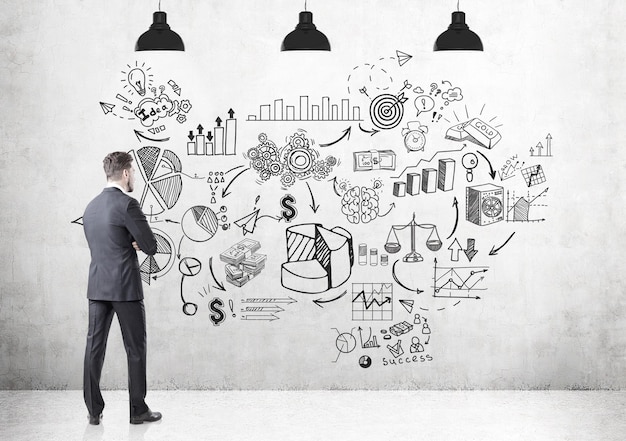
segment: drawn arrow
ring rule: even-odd
[[[388,212],[383,215],[379,215],[378,217],[384,217],[389,214],[392,210],[394,207],[395,209],[395,202],[393,203],[391,203]]]
[[[279,306],[275,305],[273,306],[259,306],[245,307],[247,308],[240,310],[243,312],[272,312],[277,313],[285,311],[284,309]]]
[[[230,119],[233,119],[234,117],[234,113],[235,113],[231,107],[228,112]]]
[[[190,129],[188,137],[190,141],[193,141],[194,137],[193,131],[191,130]]]
[[[231,193],[227,191],[228,189],[237,178],[251,168],[247,168],[237,174],[228,184],[223,190],[222,188],[222,198],[224,198]]]
[[[150,141],[157,142],[162,142],[167,141],[171,138],[169,137],[162,139],[156,139],[148,137],[142,134],[144,133],[135,129],[134,130],[135,134],[138,140],[141,142],[141,138],[143,138]]]
[[[505,242],[500,247],[496,248],[495,249],[495,245],[494,245],[489,253],[489,255],[497,255],[498,251],[500,251],[511,239],[515,233],[514,231]]]
[[[404,288],[409,291],[415,291],[418,295],[425,291],[418,289],[420,288],[413,289],[409,288],[406,286],[401,282],[400,281],[396,275],[395,271],[395,267],[399,260],[396,260],[393,265],[392,268],[392,275],[394,279],[398,284]]]
[[[455,237],[454,241],[448,248],[451,252],[451,261],[455,262],[459,261],[459,253],[462,249],[461,245],[460,244],[456,238]]]
[[[244,165],[240,165],[235,167],[234,167],[225,172],[224,174],[228,174],[230,172],[240,168],[244,167]]]
[[[241,302],[244,303],[284,303],[288,304],[295,303],[298,301],[290,297],[287,298],[254,298],[242,299]]]
[[[466,256],[470,262],[471,262],[474,257],[478,252],[475,248],[475,239],[471,238],[467,238],[467,248],[463,250]]]
[[[269,314],[271,315],[242,315],[241,319],[244,320],[259,320],[272,321],[277,320],[280,318],[273,314]]]
[[[83,224],[83,218],[82,216],[70,222],[73,224],[76,224],[82,226]]]
[[[308,182],[306,182],[312,201],[313,202],[309,205],[315,214],[319,208],[319,204],[316,205],[313,193]]]
[[[343,293],[336,297],[332,299],[326,300],[320,298],[312,301],[321,308],[323,308],[322,304],[326,303],[330,303],[335,301],[341,298],[347,294],[347,290],[346,289]]]
[[[376,129],[374,129],[370,131],[363,128],[359,122],[359,127],[361,131],[366,133],[370,133],[370,136],[372,136],[380,131]]]
[[[197,127],[197,128],[199,135],[202,135],[202,132],[204,128],[200,123]]]
[[[222,126],[221,125],[221,121],[222,122],[221,118],[218,116],[215,121],[216,121],[218,127]]]
[[[351,126],[349,127],[343,131],[343,135],[338,139],[332,142],[324,144],[320,144],[320,147],[327,147],[335,144],[339,142],[345,138],[349,139],[350,138],[351,130]]]
[[[427,160],[425,159],[420,159],[417,163],[417,164],[409,166],[406,166],[400,174],[396,176],[393,176],[394,180],[399,178],[409,169],[414,169],[419,167],[419,166],[422,162],[429,163],[437,156],[446,153],[460,152],[468,146],[465,142],[460,149],[448,150],[443,151],[439,151],[433,154],[431,158]]]
[[[226,290],[223,284],[218,281],[215,276],[212,265],[212,258],[214,257],[210,257],[209,262],[209,266],[211,275],[218,286],[213,286],[216,288],[222,291],[226,291]]]
[[[456,210],[456,218],[453,230],[447,238],[448,239],[450,239],[452,237],[456,230],[458,225],[459,217],[458,201],[456,197],[454,197],[453,206]]]
[[[180,224],[180,222],[169,219],[166,219],[165,222],[168,223]]]
[[[495,178],[496,173],[493,168],[492,165],[489,160],[482,152],[478,151],[477,151],[487,162],[490,168],[489,176],[490,175],[493,181],[494,177]]]
[[[333,189],[336,195],[341,197],[342,196],[340,192],[337,189],[337,180],[336,176],[332,179],[333,185]]]

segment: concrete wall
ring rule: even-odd
[[[0,152],[0,389],[74,389],[82,386],[82,361],[87,320],[86,288],[89,251],[79,222],[85,206],[105,184],[100,161],[111,150],[133,151],[143,171],[149,152],[157,153],[159,173],[138,181],[137,196],[164,244],[155,266],[145,274],[150,387],[195,389],[618,388],[625,387],[626,309],[623,275],[624,207],[623,99],[624,95],[623,2],[461,1],[469,25],[484,41],[485,53],[433,53],[433,41],[447,26],[456,2],[309,1],[316,25],[331,39],[331,53],[280,53],[281,39],[294,28],[301,5],[294,1],[161,2],[172,28],[185,39],[185,53],[133,52],[136,38],[149,27],[157,2],[1,1],[0,50]],[[287,261],[286,227],[308,223],[345,228],[352,236],[355,264],[334,263],[333,273],[346,276],[322,293],[299,293],[281,277],[281,265]],[[297,105],[305,94],[312,104],[340,104],[343,98],[359,108],[362,121],[247,121],[266,104]],[[240,288],[227,281],[221,254],[242,239],[256,240],[266,258],[264,270]],[[455,161],[453,189],[396,197],[393,184],[427,168],[438,168],[440,158]],[[201,131],[214,134],[217,116],[225,127],[231,108],[237,121],[236,155],[189,155],[188,144]],[[497,198],[504,217],[483,226],[467,220],[466,188],[489,183],[503,188]],[[119,330],[114,321],[103,377],[104,387],[125,388],[126,363]],[[474,139],[446,140],[450,127],[477,117],[502,136],[490,150]],[[133,112],[143,98],[156,97],[151,88],[179,105],[172,115],[143,125]],[[353,171],[354,152],[393,150],[396,170]],[[415,248],[424,261],[408,264],[401,259],[410,249],[410,223],[415,213],[415,223],[436,225],[442,244],[436,252],[426,247],[429,229],[415,228]],[[128,83],[128,71],[137,67],[147,75],[148,93],[142,98]],[[427,127],[423,150],[403,140],[410,123]],[[359,244],[378,249],[379,265],[359,265]],[[269,164],[252,160],[258,153],[277,151],[275,175],[262,174]],[[195,223],[194,212],[217,217],[218,229],[208,233]],[[383,248],[394,225],[402,250],[392,255]],[[396,96],[403,90],[406,103],[386,97],[389,115],[373,104],[381,94]],[[463,157],[472,152],[477,163],[469,183]],[[356,189],[376,199],[375,207],[355,202]],[[198,305],[195,315],[183,314],[183,300]],[[309,168],[309,155],[333,158]],[[399,336],[395,326],[404,321],[414,328]],[[255,228],[241,220],[259,210]],[[286,193],[293,196],[297,214],[290,211]],[[363,355],[372,359],[369,369],[359,366]],[[354,208],[371,217],[352,217]],[[474,256],[467,241],[474,238]],[[524,201],[532,201],[525,216]],[[149,199],[154,193],[168,200]]]

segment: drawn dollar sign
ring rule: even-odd
[[[280,204],[283,209],[281,213],[282,218],[284,218],[286,222],[291,222],[291,220],[297,216],[297,210],[295,207],[296,198],[290,194],[286,194],[280,199]]]
[[[221,308],[224,308],[224,303],[220,298],[216,297],[209,303],[209,308],[211,312],[210,319],[214,326],[219,326],[225,319],[225,315]]]

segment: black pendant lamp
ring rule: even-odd
[[[313,17],[312,13],[306,10],[306,1],[305,3],[305,11],[300,12],[299,17],[299,22],[294,31],[290,32],[284,39],[281,46],[281,51],[315,50],[322,51],[330,51],[330,44],[328,39],[323,33],[319,31],[313,23]]]
[[[446,31],[439,35],[434,45],[434,51],[460,50],[479,51],[483,51],[483,45],[481,39],[477,34],[470,30],[465,21],[465,13],[458,10],[452,13],[451,23]]]
[[[181,51],[185,50],[184,44],[181,38],[176,32],[172,31],[166,20],[167,16],[164,11],[158,11],[153,13],[153,22],[148,31],[142,34],[138,39],[135,46],[135,51],[152,51],[156,50]]]

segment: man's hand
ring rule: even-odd
[[[137,251],[141,251],[141,250],[137,242],[135,241],[133,241],[132,244],[133,248]]]

